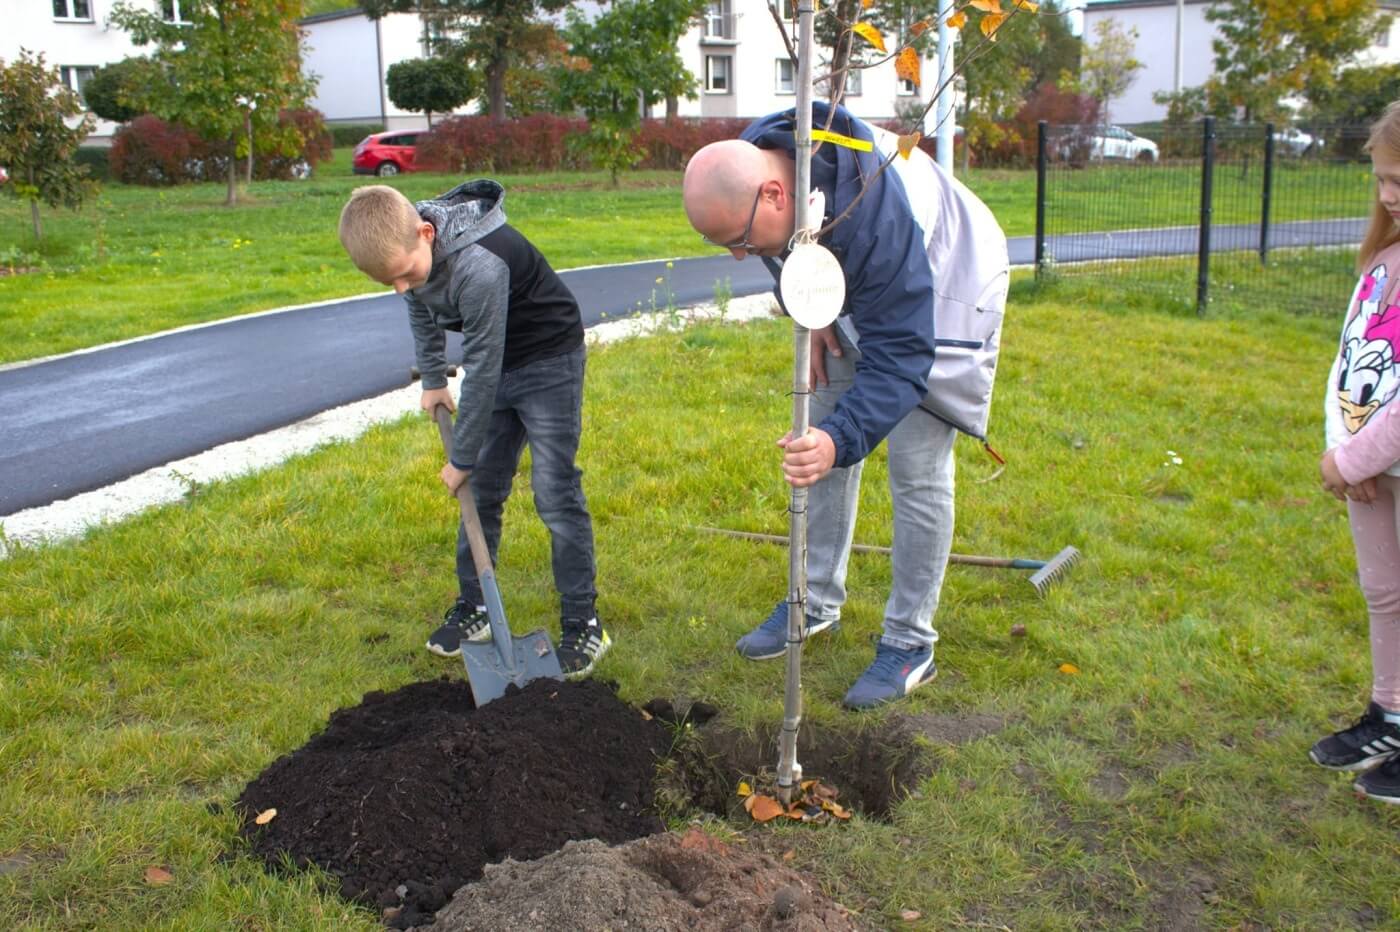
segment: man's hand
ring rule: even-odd
[[[825,369],[825,355],[828,350],[835,357],[842,357],[843,353],[833,325],[811,331],[810,374],[810,385],[812,389],[829,384]]]
[[[440,473],[440,479],[447,488],[451,495],[456,496],[458,490],[470,475],[470,471],[460,470],[449,461],[443,467]]]
[[[794,487],[801,488],[813,485],[825,476],[834,466],[836,454],[833,440],[824,430],[809,427],[807,434],[801,438],[794,440],[790,432],[777,443],[785,452],[782,467],[786,481]]]
[[[420,408],[431,416],[438,404],[445,405],[450,411],[455,412],[456,406],[449,387],[423,390],[420,400]]]

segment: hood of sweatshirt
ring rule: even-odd
[[[435,227],[436,234],[433,246],[433,266],[469,246],[505,223],[504,201],[505,191],[499,183],[485,178],[466,182],[435,198],[417,202],[415,206],[421,216]]]

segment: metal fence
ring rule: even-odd
[[[1116,127],[1040,124],[1037,161],[1036,276],[1092,277],[1123,291],[1155,293],[1205,314],[1208,309],[1228,310],[1233,302],[1267,302],[1277,310],[1334,313],[1352,284],[1355,248],[1363,236],[1375,196],[1369,158],[1363,150],[1368,128],[1352,126],[1278,130],[1272,125],[1221,125],[1211,118],[1185,128],[1162,127],[1139,136]]]

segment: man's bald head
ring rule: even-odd
[[[785,152],[761,149],[748,141],[733,139],[712,143],[698,150],[688,162],[683,181],[683,205],[691,225],[701,234],[718,243],[733,242],[743,235],[749,218],[757,216],[759,194],[768,207],[748,231],[751,241],[765,246],[751,251],[771,255],[780,253],[791,233],[791,197],[794,169],[791,158]]]

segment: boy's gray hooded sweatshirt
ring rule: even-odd
[[[405,293],[424,390],[446,386],[445,330],[463,333],[462,383],[451,460],[459,469],[471,469],[485,437],[502,372],[545,358],[569,352],[582,343],[583,330],[576,300],[539,252],[520,233],[506,223],[503,187],[485,179],[466,182],[437,198],[416,203],[418,213],[435,227],[432,269],[426,283]]]

